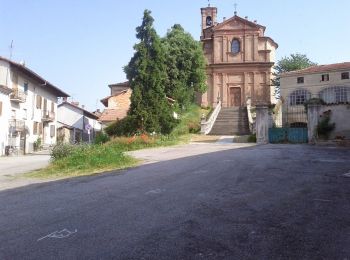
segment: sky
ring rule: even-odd
[[[180,24],[199,41],[201,19],[200,8],[208,5],[208,0],[178,0],[174,1],[146,0],[0,0],[0,56],[9,58],[11,41],[13,41],[12,60],[19,62],[24,60],[27,67],[33,70],[47,80],[71,95],[71,99],[79,102],[92,111],[103,106],[99,101],[110,94],[109,84],[126,81],[123,69],[133,55],[133,46],[137,41],[135,34],[135,28],[140,25],[144,9],[150,9],[155,20],[155,28],[160,36],[164,36],[169,28],[176,23]],[[242,17],[248,16],[248,20],[257,20],[259,24],[266,26],[265,35],[274,39],[279,45],[277,52],[277,60],[292,53],[306,54],[312,61],[322,64],[350,61],[350,36],[349,32],[350,22],[350,0],[327,0],[264,0],[212,0],[210,5],[218,8],[218,22],[222,21],[223,17],[230,18],[234,13],[234,6],[236,2],[238,15]]]

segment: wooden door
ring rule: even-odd
[[[241,106],[241,88],[237,87],[231,87],[230,90],[230,106],[233,107],[237,107]]]

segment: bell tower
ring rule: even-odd
[[[208,7],[202,8],[201,7],[202,25],[202,30],[203,30],[207,28],[217,24],[217,8],[215,7],[210,7],[210,4]]]

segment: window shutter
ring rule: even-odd
[[[55,136],[55,127],[56,126],[52,125],[50,127],[50,136],[53,137]]]
[[[36,108],[41,109],[41,96],[37,95],[36,104]]]
[[[42,135],[43,133],[43,123],[38,123],[39,125],[39,135]]]
[[[37,122],[33,122],[33,134],[36,135],[37,133]]]
[[[51,112],[55,112],[54,106],[54,102],[52,100],[51,105]]]

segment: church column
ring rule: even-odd
[[[244,90],[242,94],[243,102],[243,106],[246,106],[247,97],[246,93],[250,93],[248,91],[248,73],[246,72],[244,72],[244,79],[243,88]]]
[[[223,77],[222,92],[222,106],[224,107],[228,107],[228,100],[227,95],[228,91],[227,87],[228,89],[228,81],[227,77],[228,77],[226,73],[223,73]]]
[[[227,38],[225,35],[223,38],[223,44],[222,48],[223,56],[223,62],[227,62],[227,57],[228,59],[227,54]]]
[[[218,75],[217,73],[213,73],[212,82],[213,82],[212,89],[211,93],[210,98],[209,104],[213,107],[217,106],[216,105],[216,95],[217,91]]]
[[[264,94],[266,98],[266,101],[269,103],[271,103],[272,98],[271,97],[271,76],[269,72],[267,72],[265,73],[266,83],[265,83],[266,85],[264,93],[265,92]]]
[[[254,46],[253,44],[254,48],[254,54],[253,59],[254,61],[258,61],[259,57],[258,49],[259,51],[258,42],[258,35],[254,35]]]

